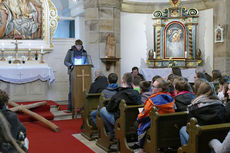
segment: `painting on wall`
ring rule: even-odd
[[[28,0],[24,1],[18,0],[5,0],[0,2],[0,39],[42,39],[42,4],[41,0]]]
[[[171,22],[173,23],[169,23],[165,30],[165,44],[166,42],[165,48],[166,46],[165,51],[166,58],[171,58],[169,57],[178,58],[184,58],[185,42],[185,31],[183,26],[178,22]]]
[[[222,42],[224,42],[223,35],[223,28],[221,26],[217,26],[217,28],[215,30],[215,43]]]

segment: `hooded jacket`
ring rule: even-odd
[[[192,104],[188,105],[189,116],[189,120],[191,117],[195,117],[198,121],[199,125],[207,125],[214,124],[223,123],[225,118],[225,110],[224,106],[221,101],[220,101],[216,99],[211,99],[204,95],[200,95],[202,96],[199,96],[192,101]]]
[[[72,64],[73,66],[74,64],[74,57],[81,56],[85,57],[83,63],[84,64],[88,64],[87,52],[84,50],[83,45],[80,51],[78,50],[77,49],[75,46],[72,46],[71,49],[69,49],[64,60],[64,64],[68,67],[68,73],[70,74]]]
[[[106,104],[106,110],[111,113],[114,113],[114,117],[116,121],[120,116],[120,114],[119,105],[121,100],[124,99],[127,105],[140,105],[141,103],[141,98],[139,93],[131,88],[132,87],[125,87],[127,88],[121,87],[120,88],[119,86],[118,91],[116,94],[112,96],[110,101],[109,102],[107,106]]]
[[[174,100],[171,96],[170,93],[163,92],[159,92],[155,94],[154,94],[147,99],[144,105],[144,109],[139,114],[137,120],[140,124],[139,124],[137,132],[139,136],[140,135],[146,131],[150,126],[151,123],[149,115],[151,110],[153,106],[156,106],[158,109],[158,113],[160,114],[171,113],[175,112],[174,107]]]
[[[187,111],[187,106],[191,104],[191,102],[195,97],[193,93],[188,91],[181,91],[183,92],[179,92],[175,98],[176,111],[178,112],[183,111]]]

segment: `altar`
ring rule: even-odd
[[[18,84],[27,83],[32,82],[37,80],[46,81],[50,84],[49,85],[53,83],[55,79],[53,71],[51,67],[50,67],[46,64],[32,64],[34,63],[28,64],[9,64],[4,62],[0,62],[0,80],[11,83]]]
[[[157,75],[158,75],[166,79],[167,79],[168,75],[171,74],[172,69],[170,68],[140,68],[140,72],[144,77],[147,81],[151,81],[154,76]],[[190,68],[188,69],[181,69],[182,76],[188,79],[189,82],[194,82],[194,78],[196,69],[194,68]]]
[[[30,63],[24,64],[9,64],[6,62],[0,62],[0,78],[1,82],[0,84],[0,88],[8,93],[11,101],[27,101],[46,100],[48,91],[55,79],[53,69],[46,64],[39,64],[31,61]]]

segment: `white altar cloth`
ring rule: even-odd
[[[140,68],[140,72],[144,77],[147,81],[151,81],[153,76],[158,75],[162,77],[167,79],[168,75],[171,74],[171,68]],[[182,76],[188,79],[189,82],[194,82],[195,70],[197,69],[193,68],[188,68],[190,69],[181,69]]]
[[[55,79],[53,71],[53,69],[46,64],[1,64],[0,67],[0,80],[7,82],[18,84],[31,82],[39,79],[42,81],[48,81],[50,85],[51,84],[53,83]]]

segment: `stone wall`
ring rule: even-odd
[[[85,13],[84,11],[85,27],[85,47],[87,50],[89,55],[91,55],[94,66],[94,70],[97,69],[102,69],[106,74],[107,75],[112,72],[114,72],[118,74],[120,74],[120,66],[119,62],[114,66],[111,67],[109,71],[105,71],[105,64],[99,59],[105,57],[106,38],[109,33],[113,33],[115,35],[116,43],[116,57],[120,57],[120,1],[118,0],[85,0],[84,3]]]

